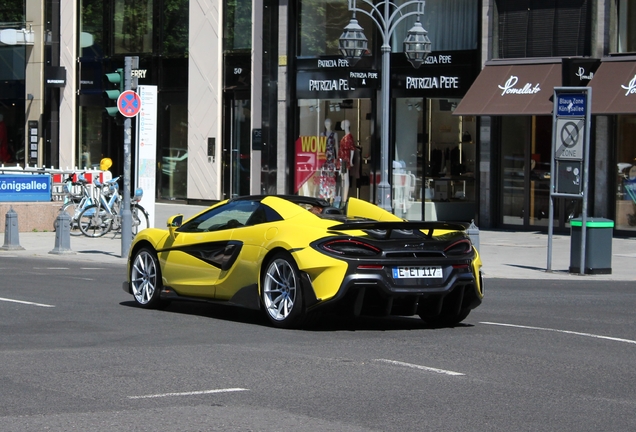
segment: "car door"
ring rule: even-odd
[[[174,240],[171,244],[167,244],[164,250],[159,253],[159,258],[163,264],[162,268],[164,285],[172,287],[179,295],[212,298],[216,297],[216,287],[220,279],[227,279],[228,272],[239,258],[243,245],[241,241],[233,240],[233,232],[243,226],[260,203],[252,200],[242,200],[240,201],[231,201],[221,206],[215,207],[185,222],[176,232]]]

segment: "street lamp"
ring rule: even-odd
[[[361,0],[369,6],[370,11],[358,8],[355,0],[348,0],[348,10],[353,12],[353,16],[350,22],[345,28],[339,42],[340,51],[344,57],[348,59],[352,67],[360,59],[367,49],[367,40],[360,25],[355,17],[356,11],[368,15],[377,26],[382,34],[383,43],[381,47],[382,54],[381,81],[381,97],[382,115],[381,138],[381,180],[378,186],[378,205],[388,211],[392,211],[391,200],[391,188],[388,181],[389,173],[389,156],[390,60],[391,47],[390,38],[398,23],[409,16],[417,15],[418,19],[412,28],[408,32],[404,42],[404,51],[409,61],[416,69],[420,66],[431,51],[431,43],[418,18],[424,11],[425,0],[410,0],[399,6],[387,0],[375,4],[368,0]],[[415,6],[415,10],[405,11],[412,6]]]

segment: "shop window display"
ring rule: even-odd
[[[408,220],[471,220],[475,213],[475,160],[476,152],[474,140],[476,131],[476,123],[473,117],[452,116],[452,112],[460,100],[448,99],[399,98],[395,103],[395,146],[392,167],[392,207],[395,214]]]
[[[617,148],[617,176],[616,219],[615,225],[616,229],[625,230],[636,230],[636,148],[633,144],[633,137],[636,133],[636,116],[630,115],[622,115],[617,118],[618,125]]]
[[[336,207],[342,206],[350,195],[367,200],[372,199],[369,183],[370,172],[371,114],[370,101],[365,99],[327,100],[299,100],[299,133],[295,145],[295,190],[299,195],[317,197],[326,199]]]

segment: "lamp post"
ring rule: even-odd
[[[390,38],[398,23],[412,15],[417,15],[417,20],[413,27],[409,30],[404,41],[404,51],[409,61],[416,69],[420,66],[431,51],[431,43],[418,18],[424,11],[425,0],[410,0],[399,6],[387,0],[375,4],[368,0],[360,0],[369,6],[369,11],[356,7],[356,0],[348,0],[348,9],[353,12],[353,16],[339,40],[339,48],[344,57],[348,59],[350,65],[354,66],[367,50],[367,39],[355,16],[356,12],[368,15],[377,26],[382,35],[381,100],[382,114],[381,137],[381,178],[378,187],[378,205],[388,211],[392,211],[391,198],[391,187],[388,181],[389,173],[389,156],[390,60],[391,49]],[[414,5],[416,10],[406,11]]]

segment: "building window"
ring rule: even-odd
[[[615,20],[617,24],[617,36],[612,51],[620,53],[632,52],[636,52],[636,0],[616,0],[616,7],[613,11],[613,20]]]
[[[494,57],[506,58],[547,57],[574,56],[589,56],[591,52],[591,27],[592,19],[591,8],[592,2],[588,0],[556,0],[552,1],[538,0],[524,0],[516,1],[496,0],[496,18],[494,32],[496,36],[493,40],[495,45],[493,49]]]
[[[251,0],[229,0],[225,6],[224,11],[224,32],[223,37],[224,51],[231,51],[251,49],[252,29],[252,5]]]
[[[114,4],[114,53],[119,54],[142,53],[152,53],[153,11],[153,0],[116,0]]]
[[[164,8],[162,20],[163,26],[161,33],[162,43],[162,56],[168,58],[183,58],[188,56],[189,40],[188,28],[189,22],[189,0],[172,0],[164,2]]]
[[[479,17],[478,3],[473,0],[427,0],[423,14],[420,19],[431,40],[433,51],[477,49]],[[346,0],[331,1],[327,0],[300,0],[298,56],[311,56],[340,55],[338,48],[339,39],[352,16],[348,9]],[[391,36],[392,52],[403,52],[403,40],[416,19],[414,15],[400,22]],[[372,49],[374,36],[378,34],[378,27],[366,14],[357,13],[356,18],[369,42],[368,46]],[[359,8],[370,10],[367,4],[360,0],[355,4]],[[398,6],[406,2],[406,0],[400,0],[394,3]]]
[[[341,55],[338,49],[339,39],[352,16],[347,7],[347,0],[300,0],[299,9],[298,29],[299,33],[298,55],[302,57],[313,57],[329,55]],[[363,29],[371,48],[375,25],[366,15],[359,13],[356,18]],[[357,7],[368,9],[363,2],[359,0]]]
[[[477,49],[478,43],[478,27],[480,23],[478,2],[471,0],[426,0],[424,13],[420,19],[424,28],[428,33],[431,44],[432,51],[448,51]],[[416,17],[410,17],[398,24],[391,43],[393,52],[403,52],[403,43],[408,31],[416,20]],[[400,0],[396,4],[402,4],[406,0]]]

